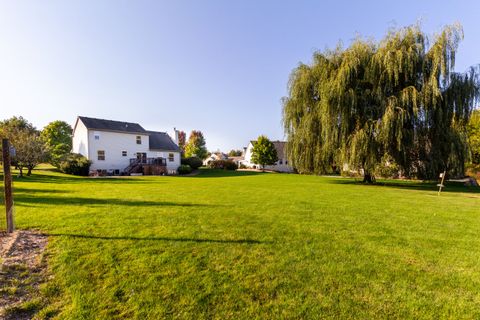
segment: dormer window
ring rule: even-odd
[[[141,136],[136,136],[136,144],[142,144],[142,141]]]

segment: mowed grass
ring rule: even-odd
[[[73,177],[47,171],[35,171],[33,176],[15,180],[16,225],[21,229],[37,229],[49,234],[48,261],[52,278],[40,294],[49,302],[40,314],[73,319],[157,319],[168,318],[191,319],[253,319],[382,318],[469,319],[480,318],[480,193],[468,188],[447,186],[446,191],[437,197],[435,185],[409,182],[390,182],[372,186],[359,184],[350,179],[298,175],[205,171],[194,177],[139,177],[94,179]]]

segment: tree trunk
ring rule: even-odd
[[[27,176],[31,176],[32,171],[33,167],[31,166],[26,167],[28,168],[27,175]]]
[[[19,177],[23,177],[23,167],[22,166],[18,166],[19,172]]]
[[[363,183],[367,183],[371,184],[375,183],[375,177],[370,173],[365,171],[363,181]]]

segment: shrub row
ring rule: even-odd
[[[178,170],[178,174],[182,175],[184,174],[188,174],[192,172],[192,168],[188,165],[182,164],[182,165],[178,167],[177,172]]]
[[[231,160],[214,160],[209,162],[208,167],[214,169],[234,170],[238,169],[237,168],[237,164]]]
[[[181,164],[190,166],[192,170],[196,170],[197,169],[203,165],[203,163],[201,159],[197,157],[189,157],[185,158],[182,158],[181,160]]]
[[[80,154],[72,153],[66,156],[61,160],[59,164],[59,168],[63,173],[76,175],[83,176],[88,176],[91,163],[92,162]]]

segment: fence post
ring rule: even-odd
[[[6,215],[7,229],[7,233],[12,233],[14,230],[13,212],[14,206],[13,206],[12,183],[11,167],[10,154],[10,145],[8,139],[2,139],[2,149],[3,161],[4,183],[5,201]]]

